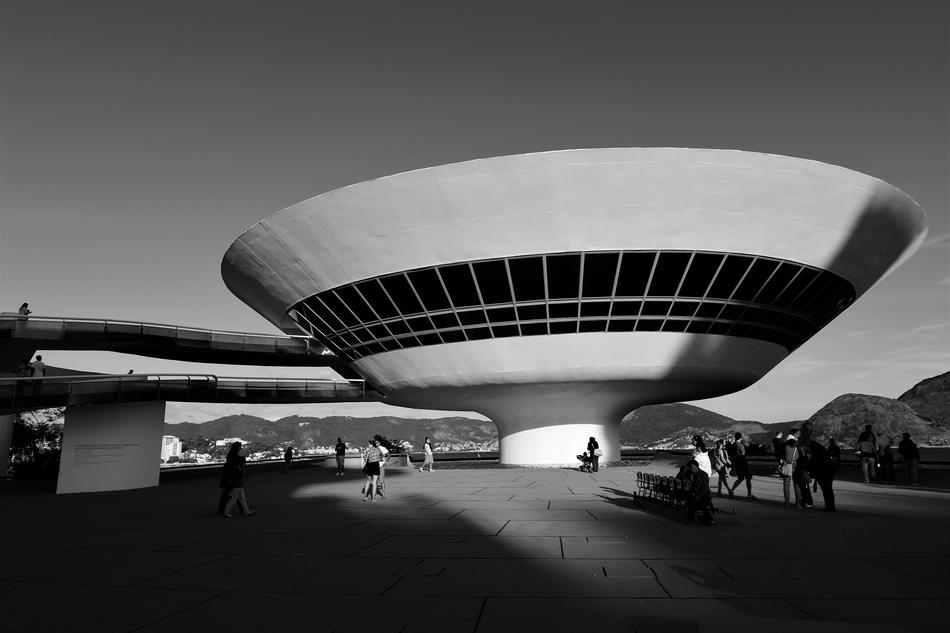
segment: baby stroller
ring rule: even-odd
[[[592,473],[592,457],[585,451],[584,453],[576,456],[576,457],[581,463],[578,469],[579,471],[584,472]]]

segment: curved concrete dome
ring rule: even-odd
[[[619,419],[639,404],[718,396],[752,384],[914,251],[926,234],[925,216],[917,204],[898,189],[867,175],[813,161],[741,151],[631,148],[559,151],[484,159],[412,171],[335,190],[280,211],[251,228],[230,247],[221,266],[224,281],[235,294],[286,332],[306,331],[326,342],[396,403],[425,408],[475,410],[490,416],[499,426],[503,463],[570,464],[591,435],[601,438],[606,460],[619,459]]]

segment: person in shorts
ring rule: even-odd
[[[365,464],[363,468],[363,472],[366,476],[366,481],[363,490],[363,500],[375,501],[376,498],[378,479],[379,481],[381,453],[376,445],[374,440],[369,439],[364,454]]]

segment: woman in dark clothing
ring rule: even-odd
[[[242,442],[233,442],[227,455],[221,484],[230,483],[230,497],[224,509],[224,518],[233,518],[231,513],[236,503],[241,510],[243,515],[248,516],[256,513],[249,509],[244,491],[244,480],[250,477],[246,473],[246,458],[241,455]]]
[[[833,487],[833,481],[835,473],[835,467],[832,463],[829,450],[816,441],[810,441],[810,471],[816,482],[820,486],[824,502],[824,511],[835,511],[835,501]]]
[[[793,483],[800,492],[800,506],[806,508],[813,506],[813,499],[810,487],[810,467],[808,454],[803,450],[800,449],[794,466],[793,477]]]
[[[599,468],[599,453],[600,451],[598,443],[594,437],[590,437],[587,447],[587,450],[592,460],[592,472],[598,472]]]

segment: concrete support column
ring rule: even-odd
[[[604,453],[600,458],[600,465],[620,462],[620,421],[627,408],[608,397],[593,397],[576,389],[565,389],[559,390],[554,389],[535,397],[520,392],[517,398],[500,398],[479,408],[479,412],[491,418],[499,430],[500,463],[511,465],[574,467],[580,465],[576,457],[585,451],[590,437],[594,437]]]
[[[161,446],[164,425],[165,403],[161,401],[67,407],[63,435],[63,447],[56,494],[130,489],[156,486],[159,482]]]
[[[0,415],[0,477],[5,477],[10,466],[10,454],[14,421],[14,416],[11,414],[7,415]]]

